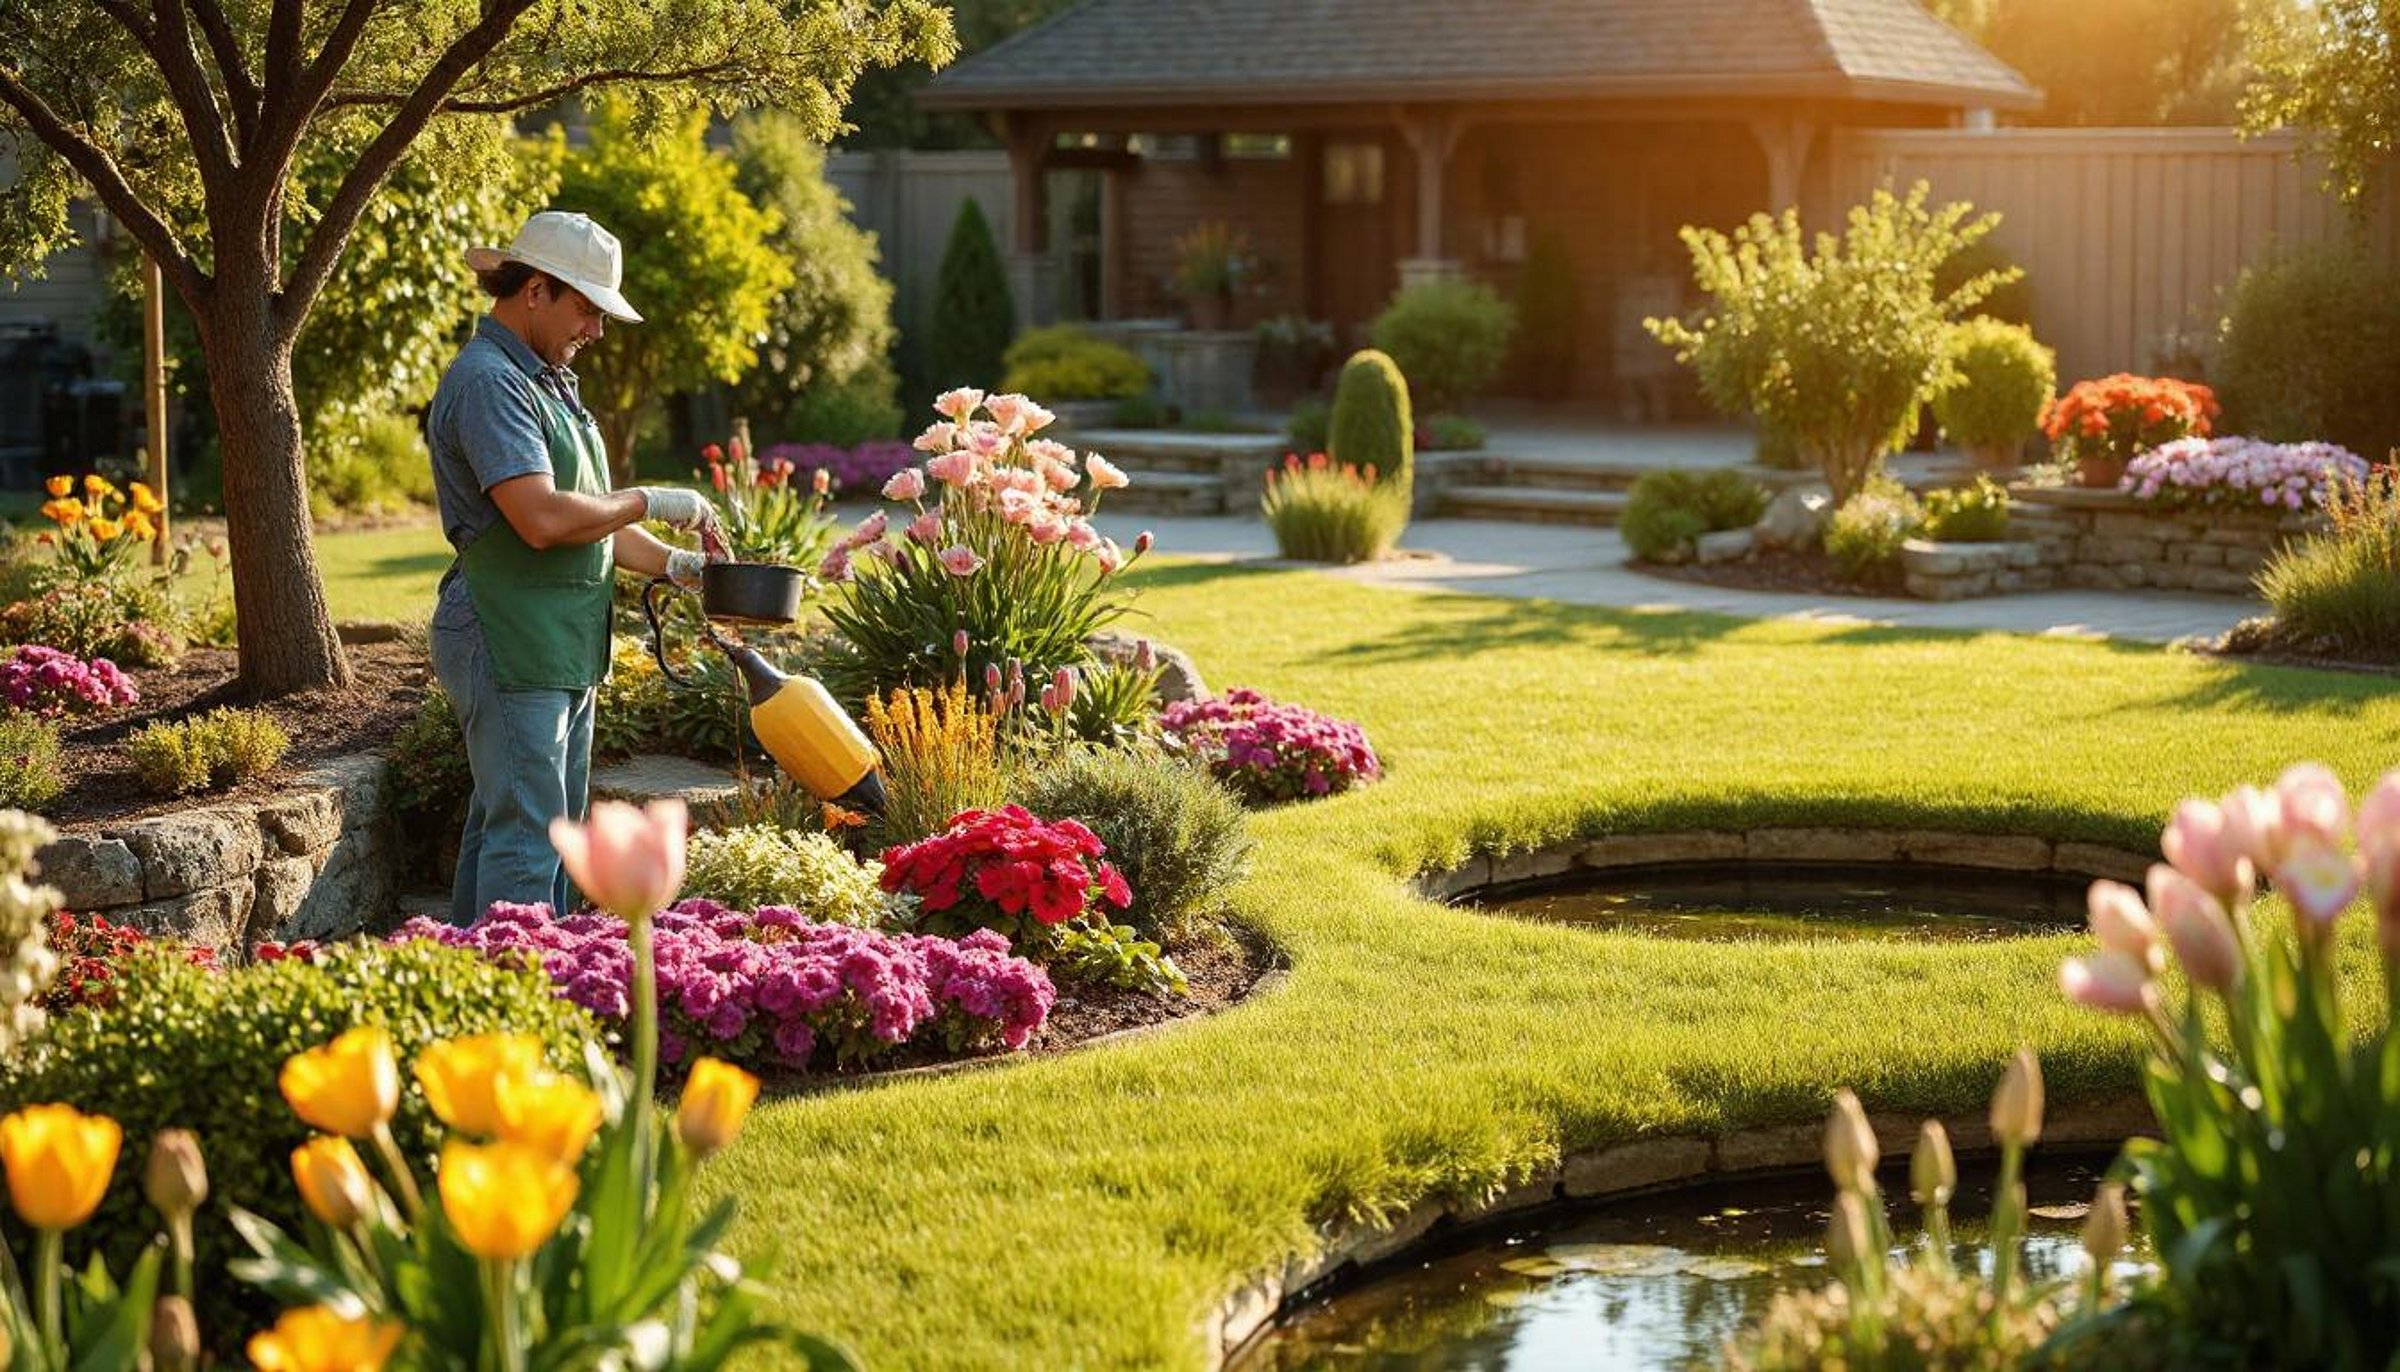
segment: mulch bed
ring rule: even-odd
[[[236,654],[230,649],[194,648],[174,667],[132,671],[141,699],[133,708],[82,724],[62,734],[61,764],[67,789],[44,812],[61,827],[89,827],[230,800],[269,798],[284,791],[296,775],[325,760],[384,747],[417,711],[431,673],[423,645],[392,641],[346,647],[355,682],[349,689],[305,693],[269,701],[265,706],[292,739],[278,772],[225,791],[182,797],[153,797],[143,792],[120,743],[152,720],[179,718],[222,705],[256,705],[235,690]]]
[[[2244,620],[2216,641],[2194,644],[2194,650],[2208,655],[2244,662],[2346,672],[2400,678],[2400,661],[2366,661],[2338,641],[2298,639],[2281,632],[2272,617],[2262,616]]]
[[[1633,570],[1663,579],[1744,590],[1870,598],[1890,598],[1900,592],[1844,581],[1822,549],[1794,550],[1758,550],[1738,560],[1707,564],[1692,562],[1672,564],[1635,560],[1626,564]]]

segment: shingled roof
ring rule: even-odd
[[[1962,107],[2026,108],[2040,96],[2018,73],[1910,0],[1091,0],[941,72],[920,98],[930,106],[973,109],[1186,106],[1198,104],[1745,96],[1837,98]]]

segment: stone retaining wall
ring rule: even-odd
[[[338,758],[296,776],[284,793],[269,800],[229,802],[69,833],[39,851],[40,880],[61,889],[70,912],[101,915],[153,935],[181,938],[220,949],[241,949],[261,939],[326,939],[356,932],[388,918],[395,904],[397,843],[388,797],[387,762],[375,754]]]

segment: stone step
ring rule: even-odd
[[[736,779],[729,769],[672,755],[644,754],[592,770],[589,787],[592,799],[613,799],[638,804],[669,797],[681,798],[690,806],[730,802],[739,794]]]
[[[1071,443],[1080,451],[1096,451],[1125,470],[1178,471],[1214,474],[1229,461],[1237,465],[1253,466],[1280,459],[1290,446],[1280,434],[1201,434],[1163,430],[1096,429],[1076,432]]]
[[[1173,515],[1215,515],[1227,511],[1227,488],[1224,478],[1212,471],[1162,470],[1145,466],[1125,469],[1130,485],[1107,493],[1101,508],[1103,514],[1130,513]]]
[[[1437,510],[1442,516],[1527,522],[1611,526],[1617,523],[1627,503],[1627,495],[1620,491],[1557,489],[1517,486],[1478,486],[1449,487],[1439,494]]]

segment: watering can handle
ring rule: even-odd
[[[663,627],[658,595],[661,590],[678,591],[682,589],[666,576],[652,578],[645,586],[642,599],[645,612],[652,634],[652,649],[663,675],[674,685],[687,688],[693,684],[692,679],[681,674],[671,665],[665,652]]]

